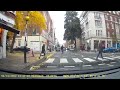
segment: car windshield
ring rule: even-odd
[[[1,11],[0,14],[1,19],[0,24],[2,24],[0,28],[0,70],[1,78],[8,73],[20,74],[18,73],[25,74],[31,74],[29,75],[35,74],[46,75],[48,74],[53,75],[76,74],[80,74],[94,72],[101,72],[105,70],[109,70],[120,66],[120,11]],[[14,27],[15,24],[15,29]]]

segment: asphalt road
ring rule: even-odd
[[[96,57],[98,52],[94,53],[96,52],[88,52],[84,51],[82,52],[78,51],[80,52],[64,51],[63,55],[61,52],[57,52],[53,55],[54,56],[48,59],[44,62],[42,64],[40,67],[40,68],[37,69],[37,71],[46,70],[54,70],[52,71],[57,70],[55,71],[62,70],[74,70],[79,68],[81,70],[91,69],[104,68],[111,67],[117,65],[119,65],[120,63],[119,64],[120,60],[120,54],[118,53],[112,54],[114,53],[103,53],[103,55],[104,59],[98,58],[98,60],[96,60]]]

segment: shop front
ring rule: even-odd
[[[20,34],[19,33],[19,31],[13,28],[8,26],[5,24],[1,22],[0,23],[0,59],[5,58],[6,58],[6,40],[7,32],[10,31],[14,33]]]

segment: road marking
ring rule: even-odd
[[[113,66],[115,65],[105,64],[109,66]]]
[[[112,64],[113,63],[117,63],[115,62],[109,62]]]
[[[47,66],[47,68],[54,67],[58,67],[56,66]]]
[[[107,61],[107,59],[97,58],[102,61]]]
[[[118,57],[112,57],[115,58],[113,59],[118,58],[119,60],[120,56],[116,56]]]
[[[91,65],[83,65],[83,67],[88,66],[93,66]]]
[[[67,59],[65,58],[61,58],[60,61],[60,63],[68,63]]]
[[[90,58],[82,58],[90,62],[92,62],[97,61]]]
[[[97,64],[100,65],[105,65],[105,63],[101,64]]]
[[[114,58],[106,57],[103,58],[114,60]]]
[[[56,59],[54,58],[50,58],[46,61],[44,62],[47,63],[54,63],[52,62]]]
[[[84,57],[83,54],[82,57]]]
[[[108,60],[106,59],[98,58],[98,60],[104,61]],[[94,57],[95,58],[96,60],[96,57]]]
[[[66,67],[76,67],[74,66],[63,66]]]
[[[80,62],[84,62],[83,61],[77,58],[72,58],[76,63]]]

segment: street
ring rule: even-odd
[[[79,51],[79,52],[68,51],[64,51],[63,55],[61,52],[56,52],[53,56],[49,58],[41,64],[36,65],[36,66],[40,66],[40,68],[35,69],[36,71],[47,70],[57,70],[55,71],[60,70],[77,70],[75,69],[84,70],[93,69],[104,68],[111,67],[117,65],[119,65],[120,63],[119,64],[120,58],[119,53],[103,53],[103,55],[104,59],[98,58],[98,60],[96,60],[96,56],[98,52],[94,53],[96,52],[90,52],[82,51],[84,52]]]

